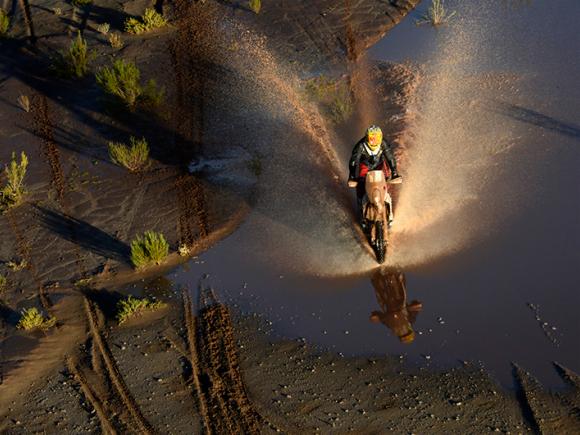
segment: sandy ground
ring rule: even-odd
[[[216,157],[216,135],[208,126],[224,124],[219,115],[228,112],[232,126],[245,124],[248,106],[236,100],[227,107],[217,89],[227,70],[215,61],[211,31],[199,32],[201,14],[191,14],[186,2],[176,2],[168,11],[173,26],[145,37],[124,36],[126,45],[120,53],[114,52],[94,29],[99,22],[109,21],[113,31],[119,31],[125,15],[141,13],[148,1],[125,2],[122,9],[114,2],[97,1],[86,11],[56,2],[31,2],[38,43],[34,48],[13,40],[1,42],[0,157],[5,162],[14,148],[26,151],[31,160],[26,203],[0,217],[0,272],[8,277],[9,287],[1,296],[0,365],[0,431],[7,433],[153,432],[174,433],[319,432],[397,433],[574,432],[578,427],[578,377],[564,368],[558,368],[571,387],[567,393],[548,394],[522,368],[514,368],[521,394],[515,397],[499,390],[481,370],[468,366],[446,371],[407,367],[403,359],[348,359],[315,349],[302,342],[270,341],[267,320],[231,314],[213,290],[184,291],[180,302],[119,327],[114,321],[115,285],[145,277],[132,272],[128,257],[130,239],[149,228],[164,232],[174,251],[181,242],[202,250],[234,230],[253,200],[252,183],[241,188],[188,174],[185,167],[192,156]],[[265,2],[262,14],[255,16],[237,2],[220,1],[210,18],[225,17],[256,29],[282,58],[303,63],[304,71],[319,71],[357,60],[364,48],[384,35],[417,2],[368,0],[340,3],[322,0],[314,2],[288,1],[275,8]],[[95,65],[106,63],[110,55],[136,60],[145,78],[155,77],[166,86],[167,102],[157,113],[122,115],[103,111],[97,87],[89,78],[77,82],[57,80],[45,73],[51,50],[63,47],[71,30],[82,29],[90,45],[99,55]],[[130,175],[107,161],[106,140],[123,140],[135,133],[151,138],[153,164],[144,174]],[[58,318],[59,326],[45,333],[25,334],[14,329],[20,308],[37,305]],[[385,102],[391,127],[387,135],[404,146],[402,102],[392,98]],[[408,84],[405,66],[381,65],[373,78],[384,85],[383,94],[393,91],[392,80]],[[254,131],[237,129],[218,139],[234,144],[258,140]],[[26,114],[15,102],[20,94],[31,95],[32,109]],[[174,253],[167,265],[149,271],[146,275],[160,275],[182,259]],[[16,272],[6,266],[9,260],[26,260],[26,269]],[[22,16],[11,35],[24,38]],[[52,7],[62,7],[63,17],[51,13]]]

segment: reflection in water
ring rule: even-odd
[[[403,343],[413,343],[415,335],[412,325],[416,320],[418,312],[422,310],[422,303],[414,299],[411,303],[407,304],[406,282],[404,274],[400,271],[379,270],[372,276],[372,282],[381,311],[374,311],[371,313],[370,320],[376,323],[381,322],[389,328],[399,339]]]

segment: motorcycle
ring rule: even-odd
[[[378,263],[382,264],[385,259],[387,247],[387,234],[388,228],[393,219],[393,210],[392,199],[388,191],[388,184],[398,184],[402,183],[402,177],[387,179],[383,170],[374,170],[367,173],[365,181],[365,196],[362,203],[362,218],[361,225],[370,245],[375,253]],[[348,184],[352,187],[356,187],[356,184]]]

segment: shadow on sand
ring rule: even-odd
[[[43,207],[37,206],[37,210],[39,213],[40,220],[45,227],[67,240],[98,255],[124,263],[129,264],[130,254],[130,247],[115,237],[84,221],[78,219]]]

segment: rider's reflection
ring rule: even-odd
[[[385,325],[399,338],[402,343],[412,343],[415,337],[415,333],[412,326],[422,308],[421,302],[414,300],[407,305],[406,283],[404,274],[400,271],[395,271],[379,270],[372,276],[372,282],[381,311],[374,311],[371,313],[370,320],[375,323],[381,322]]]

